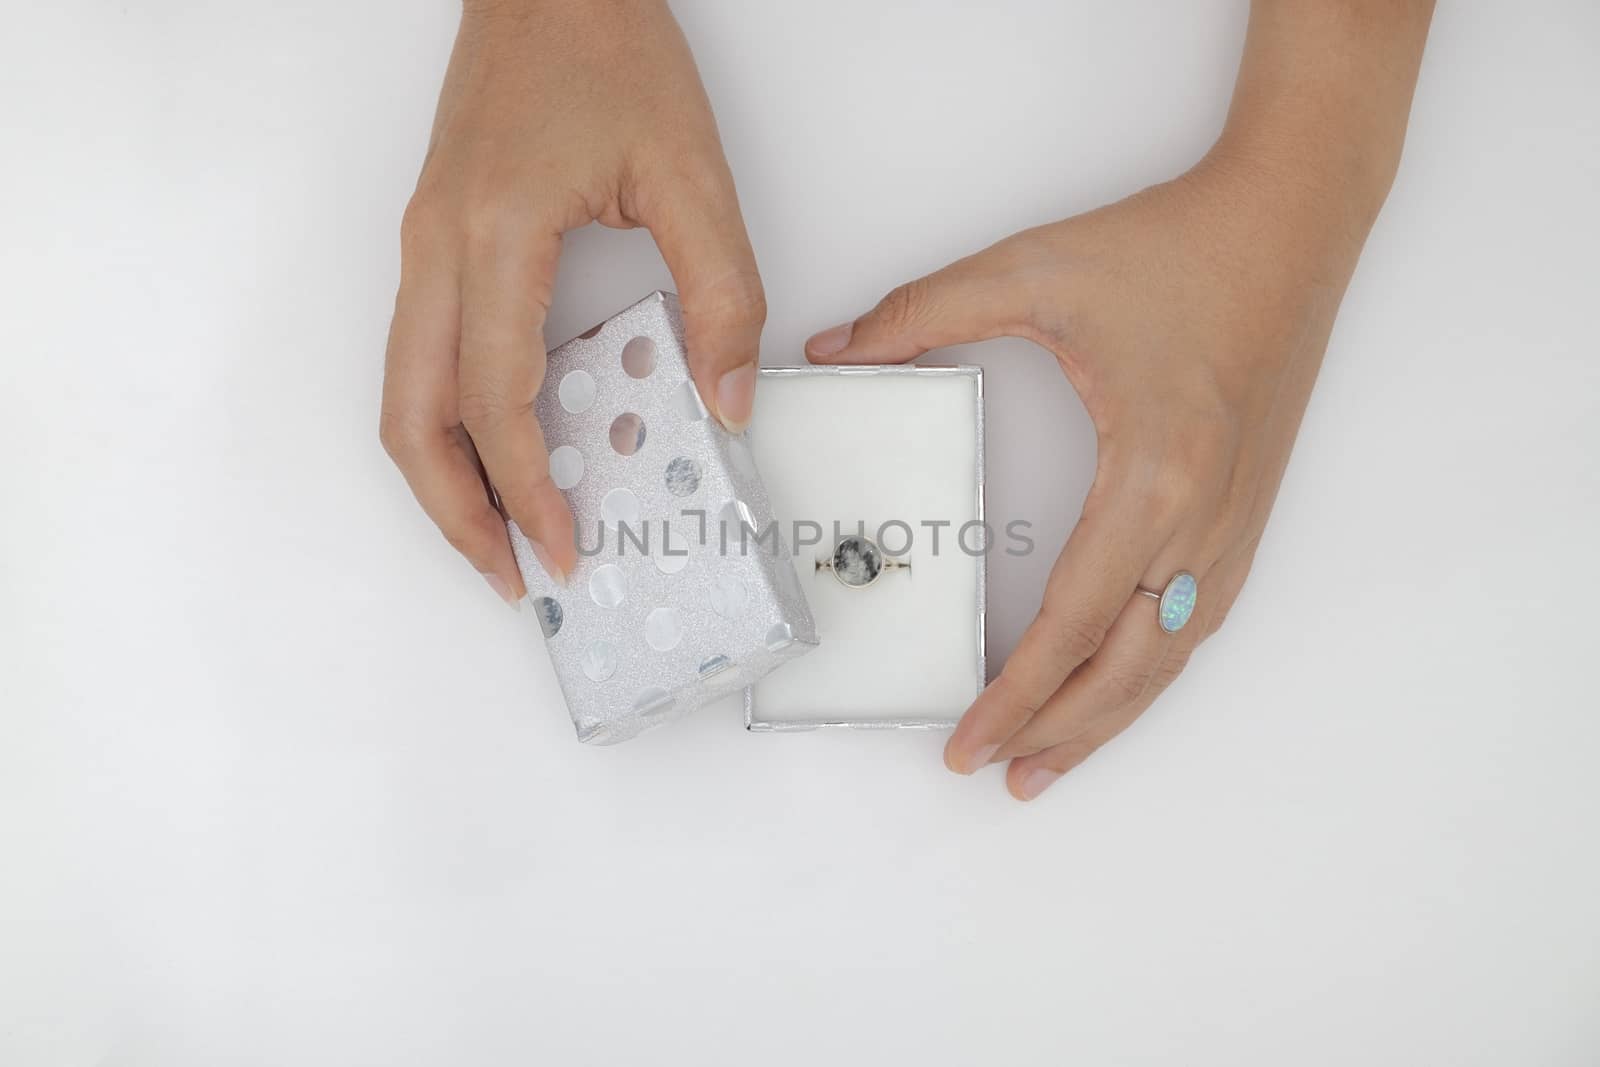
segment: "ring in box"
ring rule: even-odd
[[[800,730],[826,726],[869,728],[953,726],[985,683],[985,550],[992,536],[984,525],[982,371],[975,367],[813,367],[772,368],[761,371],[752,443],[783,534],[795,548],[794,574],[810,606],[822,643],[805,658],[766,675],[745,692],[746,724],[751,730]],[[863,536],[889,566],[863,558]]]

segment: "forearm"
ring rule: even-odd
[[[1239,75],[1224,131],[1209,159],[1214,163],[1248,168],[1273,187],[1285,210],[1313,210],[1334,218],[1348,236],[1362,241],[1386,197],[1397,168],[1434,0],[1254,0]]]

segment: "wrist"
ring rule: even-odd
[[[1259,296],[1274,292],[1298,292],[1312,287],[1342,289],[1353,275],[1370,227],[1372,212],[1339,181],[1330,180],[1323,169],[1308,164],[1302,156],[1281,150],[1265,151],[1225,139],[1172,184],[1187,229],[1202,246],[1217,283]]]
[[[1297,264],[1320,282],[1347,282],[1390,189],[1399,159],[1398,141],[1391,149],[1381,131],[1361,125],[1362,112],[1336,103],[1307,106],[1279,96],[1263,107],[1236,98],[1221,136],[1185,178],[1206,189],[1242,223],[1246,245],[1275,259],[1292,272]]]
[[[1266,201],[1266,208],[1290,214],[1304,224],[1320,219],[1357,243],[1364,241],[1389,194],[1399,161],[1398,145],[1391,151],[1381,140],[1311,116],[1273,115],[1233,117],[1199,166],[1227,173],[1253,184]]]
[[[1295,214],[1301,223],[1314,225],[1319,217],[1359,245],[1375,221],[1398,169],[1411,100],[1433,0],[1253,0],[1244,54],[1224,130],[1203,165],[1241,173],[1270,197],[1269,207]]]

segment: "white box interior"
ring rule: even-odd
[[[816,535],[794,523],[812,522],[822,526],[821,543],[796,549],[795,568],[816,620],[820,646],[762,678],[747,693],[750,727],[954,725],[983,685],[982,605],[983,557],[957,542],[964,525],[982,521],[981,373],[974,368],[895,368],[778,368],[762,372],[752,447],[786,540]],[[906,530],[880,526],[897,520],[911,528],[910,570],[887,569],[867,588],[847,588],[814,562],[831,554],[836,521],[844,534],[857,532],[857,523],[887,551],[904,547]],[[969,527],[965,544],[975,551],[983,544],[981,530]]]

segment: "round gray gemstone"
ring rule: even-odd
[[[835,547],[832,563],[834,572],[840,581],[849,586],[860,587],[870,585],[881,573],[883,562],[882,554],[877,545],[863,536],[852,535],[841,539]]]

